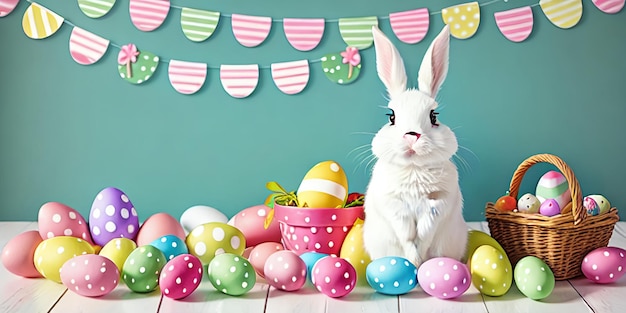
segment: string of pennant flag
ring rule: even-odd
[[[255,47],[261,45],[268,36],[274,22],[282,22],[285,37],[295,50],[308,51],[315,49],[323,37],[325,24],[332,21],[338,23],[340,35],[347,46],[345,51],[327,54],[316,60],[302,60],[272,63],[269,67],[256,64],[210,66],[205,63],[162,58],[148,51],[140,50],[133,44],[119,45],[75,25],[51,10],[31,0],[27,0],[30,4],[23,16],[22,27],[25,34],[32,39],[44,39],[55,33],[64,23],[73,27],[69,41],[70,54],[77,63],[84,65],[94,64],[105,54],[110,45],[119,49],[117,66],[121,78],[133,84],[141,84],[151,78],[160,63],[168,63],[168,76],[173,89],[182,94],[194,94],[205,84],[208,69],[219,69],[221,85],[230,96],[237,98],[245,98],[254,92],[258,83],[260,69],[269,68],[276,87],[285,94],[298,94],[308,85],[311,62],[321,62],[321,68],[330,80],[339,84],[349,84],[358,78],[362,64],[358,50],[368,49],[373,43],[371,28],[378,25],[379,19],[388,19],[394,35],[401,41],[408,44],[415,44],[421,41],[428,32],[430,16],[440,14],[444,23],[450,26],[451,35],[458,39],[468,39],[476,33],[480,23],[480,7],[505,0],[492,0],[484,3],[470,2],[448,7],[432,14],[427,7],[392,13],[385,17],[373,16],[340,18],[335,21],[322,18],[277,18],[237,14],[223,14],[219,12],[171,5],[170,0],[129,0],[130,21],[137,29],[147,32],[156,30],[163,24],[171,8],[179,9],[181,13],[181,27],[186,38],[195,42],[202,42],[211,37],[222,16],[230,18],[234,37],[243,47]],[[532,32],[534,19],[532,7],[538,6],[550,22],[559,28],[568,29],[578,24],[582,15],[582,0],[541,0],[536,4],[493,13],[496,25],[505,38],[514,42],[521,42],[527,39]],[[77,0],[79,8],[86,16],[96,19],[106,15],[115,4],[117,0]],[[622,10],[626,0],[591,0],[598,9],[607,14],[613,14]],[[0,0],[0,17],[4,17],[13,11],[20,0]]]

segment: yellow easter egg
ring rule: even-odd
[[[343,206],[348,196],[348,186],[347,177],[342,167],[336,162],[328,160],[317,164],[308,171],[304,177],[297,191],[297,195],[300,206],[314,208],[334,208]]]
[[[473,2],[469,3],[461,4],[442,9],[442,18],[445,24],[449,25],[450,33],[453,36],[458,39],[466,39],[472,37],[476,32],[480,23],[480,7],[478,2]]]
[[[468,239],[466,251],[464,256],[460,261],[470,266],[472,256],[477,248],[483,245],[488,245],[492,246],[502,252],[502,253],[506,253],[503,247],[492,237],[488,234],[482,231],[473,229],[468,231]]]
[[[123,265],[126,260],[133,250],[137,249],[137,244],[133,240],[126,238],[116,238],[111,240],[103,247],[99,253],[99,255],[106,257],[112,261],[117,267],[120,272],[122,272]]]
[[[470,268],[472,283],[481,293],[490,296],[501,296],[507,293],[511,286],[513,278],[513,273],[512,266],[506,254],[490,245],[482,245],[476,249],[471,259],[471,268]]]
[[[75,256],[95,253],[94,247],[86,241],[76,237],[68,236],[57,236],[45,240],[40,243],[35,250],[34,255],[34,259],[35,267],[42,276],[58,283],[61,283],[60,270],[64,263]]]
[[[246,247],[246,240],[244,234],[236,227],[220,222],[209,222],[195,227],[187,236],[185,242],[191,254],[199,258],[204,265],[209,264],[216,255],[227,253],[242,255]]]
[[[32,3],[27,9],[23,16],[22,24],[24,33],[29,37],[33,39],[42,39],[48,37],[57,32],[64,22],[64,18],[44,7],[36,3]]]
[[[366,269],[368,264],[372,262],[371,258],[364,248],[363,241],[363,220],[358,219],[346,236],[340,251],[340,257],[348,261],[355,269],[357,273],[357,283],[366,282]]]

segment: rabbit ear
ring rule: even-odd
[[[448,72],[450,34],[448,25],[446,25],[431,44],[425,54],[420,67],[418,75],[418,82],[419,90],[429,95],[434,99]]]
[[[376,57],[376,63],[378,75],[380,79],[386,87],[389,94],[390,98],[404,91],[407,85],[407,77],[402,58],[394,45],[376,26],[372,26],[372,31],[374,42]]]

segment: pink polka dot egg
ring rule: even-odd
[[[366,279],[369,285],[376,291],[383,294],[394,295],[398,295],[407,293],[417,286],[417,268],[405,258],[397,256],[389,256],[373,260],[366,268]]]
[[[264,272],[265,278],[270,285],[278,289],[289,291],[295,291],[301,289],[306,282],[307,276],[307,267],[304,261],[298,255],[291,251],[287,250],[282,250],[273,253],[267,257],[264,268]]]
[[[356,284],[357,278],[356,270],[354,268],[348,261],[342,258],[334,256],[327,256],[317,261],[313,267],[311,276],[312,282],[318,291],[330,297],[337,298],[348,295],[354,288]]]
[[[161,293],[165,296],[176,300],[185,298],[195,291],[201,283],[203,272],[202,262],[196,257],[190,254],[181,254],[172,258],[164,267],[160,274],[159,283]]]
[[[111,240],[115,238],[128,238],[132,240],[136,239],[139,228],[139,222],[137,213],[132,203],[126,194],[122,191],[113,187],[107,187],[98,193],[93,202],[89,218],[89,224],[92,237],[95,244],[103,246]]]
[[[48,239],[57,236],[71,236],[80,238],[92,244],[93,243],[87,223],[83,216],[76,210],[64,204],[57,202],[48,202],[40,207],[38,214],[38,227],[41,238]]]
[[[443,257],[437,257],[425,261],[420,267],[418,271],[418,280],[420,285],[425,292],[430,295],[442,299],[450,299],[458,297],[464,293],[469,289],[471,282],[470,272],[468,267],[463,263],[451,258]]]
[[[90,297],[98,297],[108,294],[116,288],[119,282],[120,277],[120,273],[115,263],[106,257],[94,254],[86,254],[74,257],[65,262],[60,270],[60,275],[62,283],[70,290],[80,295]]]
[[[626,250],[618,247],[600,247],[589,252],[584,258],[581,267],[584,276],[595,283],[601,284],[614,283],[623,276],[626,270]]]

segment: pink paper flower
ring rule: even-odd
[[[134,44],[128,44],[123,46],[122,46],[120,51],[118,55],[118,64],[122,65],[126,65],[126,77],[132,77],[131,64],[136,62],[139,52]]]
[[[357,48],[348,46],[345,51],[340,53],[340,54],[343,58],[341,62],[345,64],[349,64],[352,66],[356,66],[360,64],[361,60],[359,52]]]

